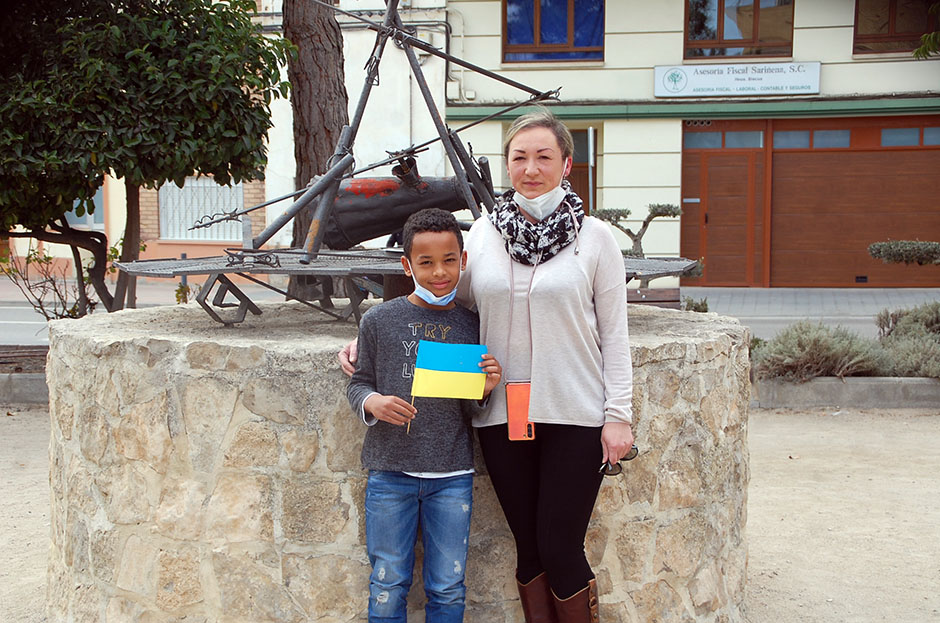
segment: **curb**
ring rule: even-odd
[[[0,404],[37,404],[48,403],[49,398],[45,375],[45,373],[10,373],[0,376]]]
[[[798,408],[832,406],[862,408],[940,408],[940,379],[895,377],[820,377],[801,384],[777,380],[755,381],[752,386],[752,407],[767,408]]]

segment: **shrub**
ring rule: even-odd
[[[882,339],[907,336],[912,337],[919,337],[940,341],[940,301],[923,304],[914,308],[891,311],[886,309],[880,312],[875,320],[879,330],[879,334]]]
[[[818,323],[802,321],[787,327],[755,352],[755,373],[760,378],[778,377],[786,380],[803,382],[819,376],[865,376],[877,373],[882,364],[883,353],[877,341],[863,338],[842,327],[831,328]]]
[[[697,301],[691,297],[683,297],[683,309],[686,311],[703,312],[708,312],[708,308],[707,297]]]
[[[882,341],[882,346],[884,350],[883,362],[879,374],[885,376],[912,377],[930,377],[940,379],[940,341],[913,336],[901,336],[887,339]]]

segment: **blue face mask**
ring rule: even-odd
[[[430,291],[419,284],[416,279],[409,263],[409,269],[412,273],[412,278],[415,286],[414,293],[421,299],[430,305],[441,306],[447,305],[455,299],[457,292],[457,286],[450,292],[441,296],[436,296]]]

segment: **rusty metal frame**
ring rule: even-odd
[[[247,219],[250,212],[283,200],[297,198],[294,202],[257,236],[245,241],[246,248],[226,250],[226,258],[200,258],[177,260],[149,260],[115,264],[131,275],[172,277],[182,275],[206,274],[208,279],[195,299],[215,321],[228,325],[244,322],[248,312],[261,315],[261,309],[225,274],[234,274],[296,300],[301,300],[253,276],[261,274],[296,274],[343,278],[350,304],[338,313],[306,301],[302,303],[338,319],[360,318],[359,306],[369,292],[381,297],[383,289],[370,275],[377,278],[403,273],[399,258],[386,253],[321,251],[325,231],[333,212],[334,202],[342,180],[394,162],[404,163],[439,140],[454,171],[459,194],[476,219],[480,217],[480,202],[489,213],[493,208],[496,200],[488,163],[484,156],[475,161],[459,139],[459,132],[526,105],[557,99],[560,89],[540,91],[463,60],[429,45],[407,32],[398,11],[399,0],[386,0],[386,10],[381,24],[318,0],[308,0],[364,23],[377,33],[373,50],[364,68],[365,78],[355,111],[349,124],[343,127],[325,173],[312,181],[308,187],[251,207],[201,218],[191,229],[202,228],[222,221]],[[390,154],[387,159],[350,172],[355,160],[352,151],[372,88],[379,83],[379,66],[389,38],[402,48],[438,135],[423,143]],[[528,98],[454,130],[447,127],[434,101],[415,52],[415,48],[525,92]],[[301,249],[279,249],[261,252],[260,248],[298,214],[313,205],[315,213]],[[235,313],[221,315],[212,308],[235,308]],[[680,268],[673,263],[663,274],[679,274]],[[214,287],[218,288],[210,306],[209,296]],[[226,303],[227,295],[232,295],[238,303]],[[633,272],[629,274],[647,273],[646,268]]]

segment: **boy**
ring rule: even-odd
[[[403,267],[415,284],[415,293],[377,305],[363,315],[359,331],[357,368],[346,393],[351,405],[368,426],[362,450],[362,464],[369,472],[365,503],[367,550],[373,569],[370,579],[369,622],[406,623],[406,598],[411,586],[417,526],[421,524],[424,547],[424,586],[427,597],[426,623],[447,623],[463,621],[465,591],[464,578],[472,501],[473,450],[469,422],[477,401],[421,397],[415,402],[410,393],[418,342],[424,340],[457,344],[479,342],[479,321],[476,314],[454,303],[458,279],[467,262],[461,231],[452,213],[437,209],[425,209],[409,217],[403,231]],[[500,381],[501,368],[492,355],[483,355],[479,368],[486,373],[484,399]]]

